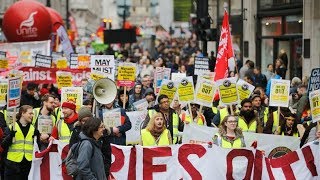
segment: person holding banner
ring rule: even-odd
[[[239,148],[246,147],[243,134],[242,135],[242,131],[238,126],[238,118],[236,118],[236,116],[231,115],[227,115],[222,121],[219,127],[219,131],[218,132],[213,138],[213,143],[223,148]]]
[[[150,120],[146,128],[141,130],[141,140],[140,144],[143,146],[166,146],[172,144],[172,140],[170,132],[166,127],[166,123],[162,113],[158,112],[150,119]]]
[[[36,137],[39,138],[39,131],[36,130],[32,124],[33,114],[33,110],[32,106],[26,105],[21,106],[17,115],[16,116],[17,121],[15,123],[10,129],[10,133],[6,137],[1,144],[4,149],[8,149],[7,154],[5,158],[5,179],[18,180],[27,180],[29,172],[31,168],[31,163],[33,156],[33,148],[34,136],[38,136]],[[13,137],[15,139],[13,142]]]

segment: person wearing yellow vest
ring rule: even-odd
[[[264,106],[263,104],[262,106],[262,100],[260,95],[258,94],[253,94],[251,98],[252,102],[253,109],[257,112],[259,120],[262,125],[263,128],[268,120],[269,110],[269,108]]]
[[[250,132],[261,133],[263,132],[263,128],[259,120],[258,119],[257,113],[253,110],[251,100],[246,98],[241,101],[241,111],[240,109],[238,124],[239,128],[241,128],[243,132]]]
[[[152,109],[148,110],[148,114],[146,117],[146,118],[143,123],[141,128],[143,129],[147,127],[147,125],[152,117],[152,116],[156,114],[156,112],[161,112],[164,116],[166,124],[167,129],[169,130],[171,135],[173,144],[175,144],[179,143],[180,139],[179,138],[179,131],[183,132],[184,124],[180,119],[178,115],[174,110],[170,108],[169,99],[167,95],[160,94],[158,97],[158,104],[154,106],[154,109]]]
[[[189,123],[192,121],[199,125],[204,125],[204,122],[206,122],[206,120],[204,116],[200,111],[199,113],[199,105],[197,104],[191,103],[191,108],[193,120],[191,120],[191,116],[185,112],[181,113],[180,116],[179,116],[182,121],[188,124]]]
[[[228,107],[223,106],[219,108],[218,106],[218,113],[214,116],[213,120],[212,124],[213,123],[217,126],[219,126],[224,118],[225,117],[228,115],[231,115],[231,111],[229,107]],[[236,111],[238,111],[235,104],[233,106],[232,104],[233,111],[236,113],[234,114],[239,113]]]
[[[282,122],[282,123],[277,129],[275,133],[276,135],[289,136],[299,137],[299,135],[297,125],[296,118],[295,114],[289,113],[290,114],[285,114],[285,118],[284,116],[285,121]]]
[[[140,144],[143,146],[166,146],[172,144],[172,140],[170,132],[166,127],[165,125],[166,123],[162,113],[158,112],[157,112],[150,120],[146,128],[141,130],[141,140]]]
[[[42,105],[40,108],[34,108],[33,111],[34,116],[33,117],[32,125],[41,133],[39,147],[40,145],[40,150],[44,150],[47,146],[48,144],[48,140],[51,134],[52,128],[56,121],[56,116],[54,110],[54,96],[49,94],[47,94],[41,97]]]
[[[218,132],[213,138],[213,143],[223,148],[239,148],[246,147],[243,134],[242,135],[242,131],[238,126],[238,119],[235,117],[237,116],[227,115],[222,121],[219,127],[219,131]]]
[[[63,118],[59,119],[58,120],[53,128],[51,136],[56,139],[58,139],[64,142],[69,142],[71,135],[71,133],[74,127],[74,123],[76,123],[78,119],[78,115],[76,112],[76,105],[72,102],[64,102],[62,105],[62,109],[61,111],[63,115]]]
[[[13,126],[16,128],[10,127],[10,132],[3,141],[1,145],[4,149],[8,149],[7,154],[5,158],[5,179],[20,180],[27,180],[29,172],[31,168],[31,163],[33,155],[33,151],[34,145],[33,147],[34,136],[39,137],[39,133],[32,124],[33,112],[32,106],[26,105],[21,106],[17,115],[16,116],[17,120]],[[15,139],[13,142],[13,137]]]

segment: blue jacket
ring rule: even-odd
[[[271,83],[271,79],[281,79],[281,76],[277,75],[275,75],[275,76],[271,78],[268,82],[266,90],[266,94],[269,98],[270,97],[270,93]]]

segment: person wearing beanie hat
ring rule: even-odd
[[[71,133],[74,127],[74,124],[77,122],[78,118],[78,114],[76,111],[76,106],[74,103],[70,102],[63,102],[61,112],[64,116],[58,120],[55,126],[52,131],[52,137],[56,139],[59,139],[64,142],[69,142],[71,135]],[[60,113],[59,111],[58,114]]]
[[[79,134],[80,134],[82,125],[88,120],[92,117],[93,117],[91,110],[88,107],[84,106],[83,106],[79,109],[78,114],[78,121],[74,124],[74,128],[69,142],[69,147],[70,147],[74,144],[80,141]]]

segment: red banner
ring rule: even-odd
[[[83,78],[89,79],[90,77],[90,72],[91,72],[90,68],[84,69],[68,69],[48,68],[42,68],[28,67],[24,67],[19,70],[23,71],[24,76],[23,80],[23,84],[25,84],[29,82],[34,82],[38,84],[43,83],[47,84],[48,83],[56,83],[56,72],[58,71],[62,71],[71,72],[72,74],[72,79],[73,85],[78,86],[76,85],[81,85],[81,82]]]

